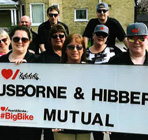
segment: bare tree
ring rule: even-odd
[[[135,2],[135,6],[139,5],[138,4],[138,0],[134,0]]]
[[[147,13],[148,15],[148,0],[141,0],[139,3],[138,0],[137,1],[135,0],[136,1],[135,4],[137,4],[137,13],[145,13],[146,14]]]

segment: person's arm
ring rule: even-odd
[[[112,19],[111,21],[114,23],[115,28],[116,26],[117,39],[121,42],[123,42],[126,47],[125,49],[128,48],[127,41],[126,34],[122,26],[119,21],[113,18]]]
[[[35,51],[34,51],[30,49],[28,49],[29,52],[35,54]]]
[[[41,53],[42,52],[46,51],[45,46],[44,42],[45,43],[44,37],[43,39],[44,35],[44,28],[42,27],[45,27],[40,25],[38,28],[38,42]]]
[[[128,47],[127,42],[127,38],[124,38],[123,42],[126,47],[127,49]]]
[[[39,44],[40,48],[41,53],[42,52],[46,51],[45,46],[44,44]]]
[[[88,46],[88,41],[89,39],[88,38],[84,36],[84,38],[83,36],[84,40],[85,48],[89,47]]]
[[[17,59],[13,61],[9,61],[12,62],[18,65],[22,63],[27,63],[27,60],[25,59]]]
[[[67,34],[68,36],[69,34],[69,29],[67,25],[65,27]]]

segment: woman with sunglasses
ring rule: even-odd
[[[146,25],[143,23],[131,23],[127,28],[127,36],[128,50],[127,52],[121,53],[121,54],[110,59],[109,63],[112,64],[117,64],[134,65],[147,65],[148,63],[148,57],[146,49],[147,49],[148,43],[148,31]]]
[[[109,60],[109,64],[129,65],[148,65],[148,54],[146,48],[147,50],[148,44],[148,31],[147,26],[143,23],[131,23],[127,28],[127,35],[128,51],[126,52],[124,52],[119,55],[115,56]],[[119,133],[113,133],[110,135],[111,139],[112,140],[144,140],[148,140],[148,135],[137,134]],[[140,118],[135,118],[138,119]]]
[[[81,35],[77,34],[73,34],[69,35],[67,39],[65,41],[63,46],[62,53],[61,62],[64,63],[76,64],[77,63],[82,63],[86,61],[86,53],[83,39]]]
[[[85,62],[85,50],[84,41],[82,36],[78,34],[70,34],[65,41],[62,49],[62,53],[61,62],[64,63],[75,64],[79,64]],[[88,131],[73,130],[61,129],[53,129],[54,135],[55,140],[90,140],[90,132]]]
[[[9,52],[10,40],[9,36],[7,32],[5,30],[1,29],[0,32],[0,56],[7,54]]]
[[[121,53],[121,50],[119,48],[115,47],[108,46],[107,44],[106,44],[109,33],[109,28],[107,26],[103,25],[97,25],[94,30],[93,36],[94,44],[89,48],[87,48],[87,53],[86,60],[87,58],[87,63],[93,64],[97,64],[106,63],[108,62],[110,58],[117,54]]]
[[[53,25],[50,31],[49,36],[49,45],[50,45],[49,47],[53,49],[46,49],[46,51],[44,51],[44,52],[40,54],[39,61],[41,63],[60,63],[60,61],[62,53],[62,48],[66,38],[67,34],[65,28],[60,24],[57,24]],[[44,140],[50,140],[48,139],[52,140],[54,139],[52,130],[47,128],[45,129],[44,130]]]
[[[114,46],[114,47],[109,46],[111,47],[109,47],[106,43],[109,35],[109,28],[106,26],[102,24],[103,25],[97,25],[94,30],[93,34],[93,38],[94,42],[92,46],[88,48],[87,47],[86,54],[86,59],[88,64],[100,64],[107,63],[111,57],[112,57],[117,54],[121,53],[121,50],[118,48]],[[109,132],[106,132],[97,131],[93,132],[93,134],[94,140],[103,140],[105,135],[105,134],[109,134]]]
[[[67,35],[66,31],[62,25],[58,24],[57,24],[53,26],[50,31],[49,38],[49,45],[50,45],[49,47],[53,49],[49,51],[50,50],[47,50],[44,52],[40,54],[40,61],[43,63],[59,63],[60,61],[60,60],[62,53],[62,48],[65,41]]]
[[[25,27],[18,26],[16,27],[15,27],[11,30],[10,35],[12,50],[13,51],[11,51],[7,54],[1,57],[0,58],[0,62],[10,62],[21,63],[25,62],[29,63],[37,61],[38,56],[33,54],[28,51],[28,48],[30,43],[32,39],[32,36],[29,30]]]
[[[30,31],[26,27],[18,26],[16,27],[15,27],[11,30],[10,35],[11,40],[12,50],[8,53],[7,54],[0,57],[0,62],[11,62],[20,63],[25,62],[29,63],[36,62],[38,57],[34,54],[29,52],[28,50],[29,44],[30,43],[32,39]],[[39,140],[41,139],[41,135],[42,129],[38,128],[17,127],[8,126],[1,126],[0,128],[1,136],[0,134],[0,139],[7,140]]]

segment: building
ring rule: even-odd
[[[125,29],[129,23],[135,22],[134,21],[134,1],[132,0],[119,0],[121,1],[114,0],[110,1],[110,0],[63,0],[20,0],[17,2],[15,2],[11,0],[1,0],[7,2],[5,7],[5,10],[7,6],[7,11],[8,16],[7,20],[11,20],[11,22],[9,21],[7,26],[11,24],[12,25],[16,25],[16,22],[20,21],[19,20],[20,16],[25,15],[26,15],[30,16],[32,23],[32,28],[37,31],[38,27],[40,24],[48,19],[47,16],[46,11],[48,7],[52,5],[56,5],[59,7],[60,11],[60,16],[59,20],[67,24],[70,30],[70,33],[80,33],[82,34],[89,20],[96,17],[96,5],[100,2],[105,2],[109,4],[110,8],[110,17],[113,17],[120,21],[120,22],[124,28]],[[10,3],[13,4],[13,7],[9,8],[8,7],[10,7]],[[0,7],[3,7],[1,3],[0,1]],[[6,21],[2,24],[5,25]],[[0,16],[1,19],[3,17],[1,16]],[[8,1],[10,2],[9,4]]]
[[[76,0],[70,1],[72,0],[65,0],[67,1],[63,1],[63,19],[64,23],[67,23],[70,27],[71,25],[70,30],[72,32],[76,32],[83,33],[84,29],[86,26],[86,25],[91,18],[96,18],[96,6],[98,3],[98,1],[96,0],[84,0],[78,1],[80,0]],[[134,1],[132,0],[119,0],[121,1],[113,0],[99,0],[99,2],[104,2],[108,4],[110,8],[110,17],[113,17],[120,21],[120,22],[124,28],[125,29],[129,23],[134,22]]]
[[[0,28],[5,28],[15,25],[17,25],[17,21],[18,17],[17,18],[18,13],[17,15],[18,10],[17,5],[18,7],[18,2],[17,2],[10,0],[1,0],[0,3],[0,22],[1,20],[0,24]]]
[[[47,15],[46,14],[46,10],[49,6],[50,5],[49,2],[51,0],[19,0],[20,8],[20,16],[27,15],[31,18],[32,24],[32,26],[33,30],[37,31],[39,25],[46,20]]]

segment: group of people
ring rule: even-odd
[[[47,9],[47,13],[49,20],[41,24],[38,29],[38,34],[32,31],[30,18],[26,16],[21,17],[19,25],[11,30],[9,34],[4,30],[0,30],[0,62],[12,62],[17,64],[24,63],[60,63],[79,64],[83,63],[96,64],[112,64],[135,65],[148,65],[148,56],[147,52],[148,42],[148,31],[147,26],[143,23],[131,23],[127,28],[127,33],[125,33],[120,23],[115,19],[109,17],[109,6],[105,3],[99,3],[96,8],[96,12],[98,17],[89,21],[86,27],[83,35],[77,34],[78,33],[69,34],[69,30],[67,25],[63,23],[58,21],[59,10],[56,6],[52,6]],[[90,140],[90,133],[92,132],[86,131],[67,130],[55,129],[28,128],[7,127],[0,127],[0,130],[3,135],[0,135],[0,139],[7,140],[13,139],[18,140],[40,140],[41,136],[42,130],[44,130],[44,139],[47,140],[53,139],[56,140]],[[148,139],[147,135],[134,134],[116,133],[111,133],[110,138],[113,140],[144,140]],[[117,47],[115,45],[115,40],[117,37],[119,41],[123,41],[126,47],[127,47],[127,51],[123,52]],[[98,132],[93,132],[94,140],[103,140],[103,135],[104,133],[98,130]],[[89,39],[91,42],[91,47],[87,48]]]

